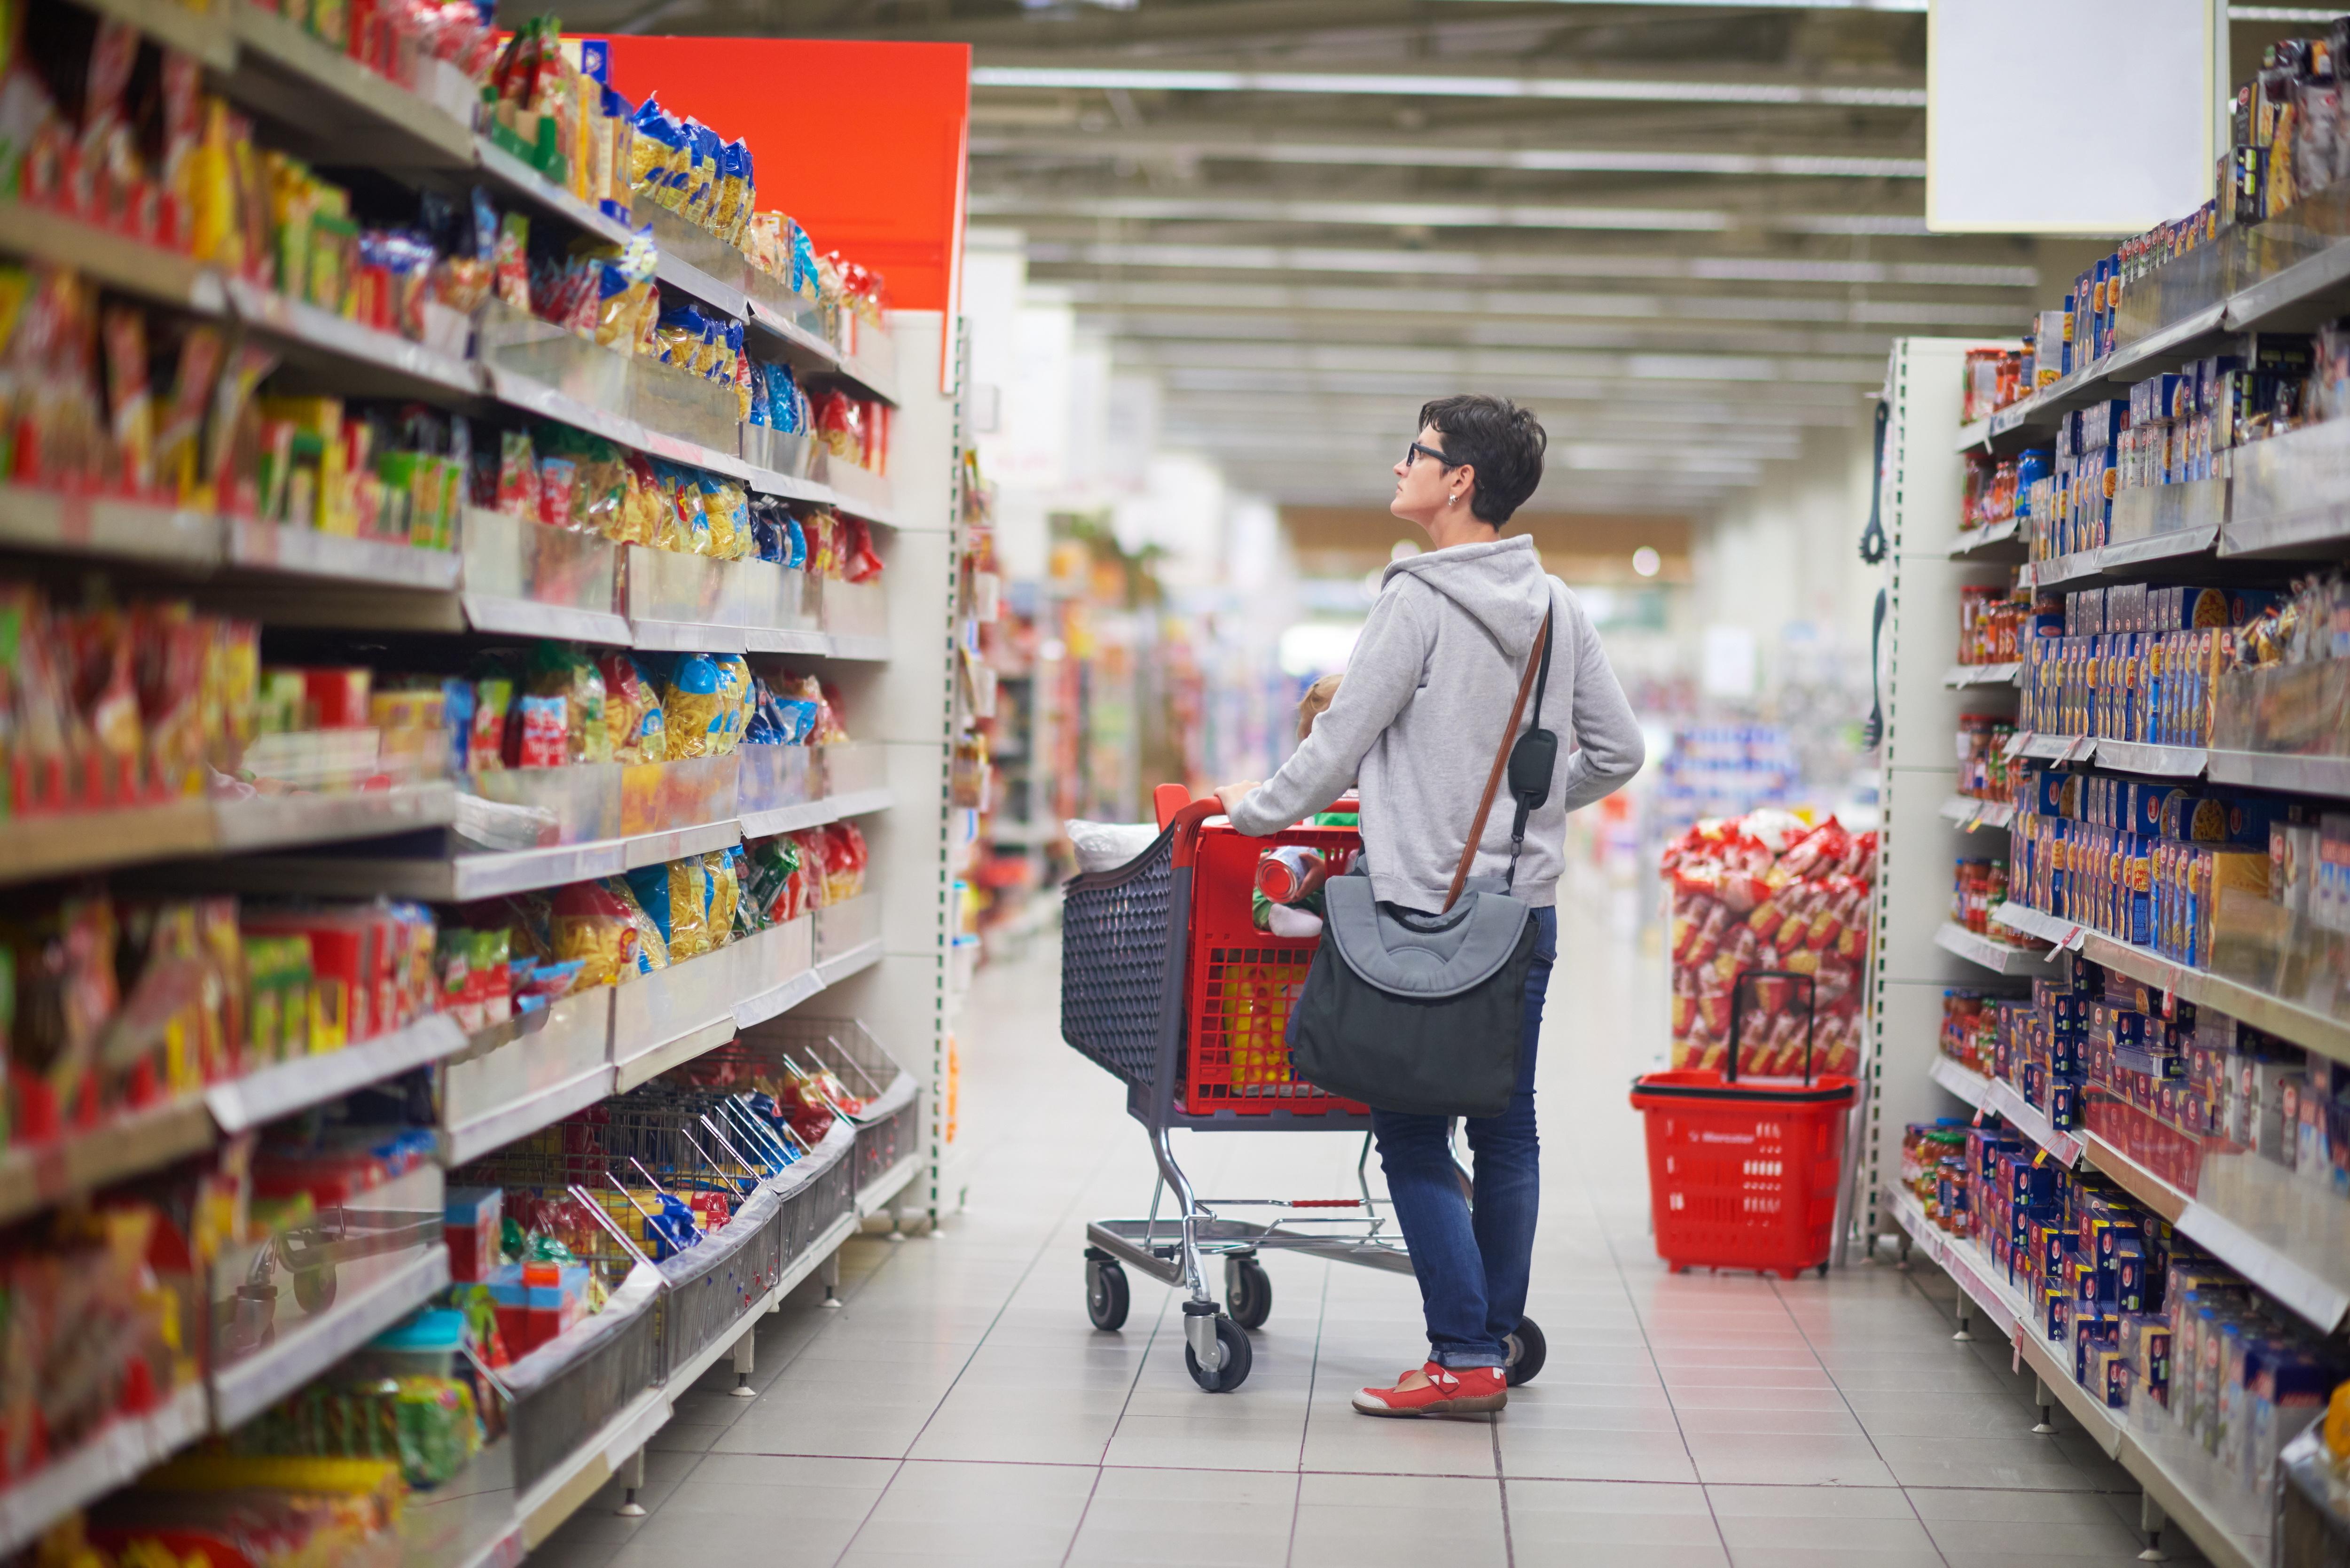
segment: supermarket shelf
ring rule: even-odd
[[[777,985],[737,1002],[733,1016],[737,1029],[750,1028],[791,1010],[824,991],[827,983],[821,970],[813,965]]]
[[[656,276],[664,289],[680,291],[711,306],[723,315],[739,320],[747,318],[747,297],[740,286],[721,282],[702,269],[664,247],[660,254]]]
[[[1980,826],[2006,827],[2012,823],[2015,809],[2012,803],[1983,800],[1964,795],[1952,795],[1945,799],[1939,810],[1939,815],[1965,830],[1971,831]]]
[[[1970,930],[1953,921],[1946,921],[1935,931],[1935,946],[2005,976],[2041,977],[2052,972],[2048,959],[2027,949],[2010,946]]]
[[[241,863],[235,877],[241,887],[251,891],[351,896],[385,895],[432,902],[466,902],[620,874],[627,870],[740,842],[739,825],[731,819],[636,836],[527,849],[423,857],[318,856]]]
[[[367,367],[398,379],[405,389],[427,394],[454,394],[469,400],[481,397],[480,366],[474,361],[444,354],[399,335],[377,329],[232,276],[227,281],[227,294],[236,317],[248,325],[311,351]]]
[[[1954,665],[1945,673],[1942,683],[1946,688],[1958,689],[1975,687],[2012,687],[2017,683],[2022,667],[2019,661],[1999,663]]]
[[[882,939],[876,938],[818,963],[815,969],[822,977],[824,986],[827,988],[876,963],[883,955]]]
[[[13,200],[0,201],[0,249],[68,267],[113,289],[206,316],[220,316],[226,309],[226,298],[219,275],[189,257],[118,234],[80,220]],[[112,0],[95,8],[114,12],[123,4],[192,16],[172,0]]]
[[[839,353],[830,342],[755,298],[748,299],[748,322],[768,334],[780,347],[778,357],[796,369],[824,374],[837,374],[843,366]]]
[[[910,1183],[924,1163],[921,1154],[910,1153],[857,1191],[854,1201],[854,1214],[859,1221],[883,1210]]]
[[[742,836],[746,839],[769,836],[820,826],[889,808],[894,803],[893,792],[886,787],[815,800],[744,815],[740,818]]]
[[[2054,1128],[2044,1113],[2029,1103],[2015,1085],[2002,1077],[1984,1080],[1984,1092],[1979,1106],[2000,1116],[2035,1145],[2068,1168],[2077,1166],[2085,1147],[2078,1135]]]
[[[739,456],[651,429],[632,419],[580,401],[546,384],[496,364],[484,366],[493,395],[507,406],[594,433],[619,444],[661,459],[747,481],[752,470]]]
[[[234,62],[235,41],[217,12],[200,12],[174,0],[90,0],[90,9],[129,24],[160,43],[195,57],[203,65],[224,70]]]
[[[203,1383],[191,1379],[157,1409],[139,1417],[117,1417],[83,1445],[0,1490],[0,1554],[13,1553],[34,1540],[58,1519],[125,1484],[203,1436],[206,1427]]]
[[[615,612],[500,596],[469,593],[461,596],[466,620],[474,629],[503,635],[541,637],[584,641],[621,648],[632,646],[633,632],[627,618]]]
[[[527,200],[543,211],[556,214],[609,243],[625,245],[633,236],[632,227],[544,177],[525,161],[495,145],[488,136],[477,134],[473,138],[473,151],[481,172],[508,195]]]
[[[456,790],[452,784],[438,781],[377,790],[249,795],[240,798],[219,798],[213,803],[218,849],[231,853],[292,847],[340,840],[357,840],[443,826],[454,818]]]
[[[464,1047],[467,1039],[451,1016],[435,1013],[400,1030],[329,1054],[290,1060],[242,1077],[213,1085],[204,1099],[222,1132],[233,1135],[336,1098],[447,1056]]]
[[[108,811],[13,818],[0,825],[0,883],[32,880],[47,877],[209,852],[216,843],[215,822],[210,805],[203,799],[191,798]]]
[[[1938,1054],[1929,1071],[1929,1077],[1969,1106],[1979,1109],[1983,1106],[1990,1091],[1991,1080],[1950,1057]]]
[[[2043,940],[2072,948],[2090,961],[2202,1006],[2207,1006],[2334,1060],[2350,1062],[2350,1024],[2251,986],[2176,962],[2148,950],[2128,944],[2012,901],[1993,912],[1993,919]]]
[[[414,1568],[515,1568],[609,1480],[669,1418],[672,1406],[661,1387],[649,1387],[526,1490],[518,1493],[514,1484],[512,1438],[502,1438],[486,1448],[458,1479],[409,1499],[403,1530],[409,1543],[406,1563]]]
[[[2010,738],[2004,753],[2009,757],[2023,756],[2061,763],[2086,763],[2093,761],[2113,769],[2148,776],[2189,779],[2203,776],[2211,753],[2203,748],[2133,742],[2085,736],[2019,732]]]
[[[214,517],[203,513],[125,499],[82,494],[11,484],[0,486],[0,545],[42,551],[100,555],[175,568],[206,568],[217,563],[222,556],[221,530]]]
[[[830,487],[814,480],[793,476],[769,468],[750,464],[749,485],[757,493],[824,504],[837,504],[837,497]]]
[[[2202,775],[2208,757],[2203,748],[2145,743],[2100,739],[2095,742],[2095,757],[2099,765],[2125,772],[2157,777],[2193,779]]]
[[[215,1137],[214,1124],[201,1096],[189,1096],[120,1116],[88,1130],[70,1134],[50,1144],[14,1143],[0,1153],[0,1224],[9,1223],[49,1205],[157,1168],[211,1147]]]
[[[833,634],[830,638],[830,656],[836,659],[875,661],[888,659],[893,651],[888,636],[868,634]]]
[[[2214,749],[2206,752],[2206,775],[2211,783],[2350,799],[2350,757],[2282,755]]]
[[[654,1044],[635,1047],[624,1057],[620,1041],[614,1041],[614,1093],[624,1094],[671,1069],[702,1056],[735,1038],[738,1028],[732,1012],[722,1017],[698,1025]]]
[[[464,169],[475,163],[472,129],[440,107],[383,78],[292,20],[245,0],[222,0],[239,47],[229,94],[281,119],[322,154],[363,154],[364,161],[389,166]]]
[[[452,1168],[528,1136],[610,1096],[614,1092],[614,1069],[606,1062],[558,1085],[534,1092],[490,1114],[443,1130],[441,1139],[442,1162]]]
[[[456,550],[422,548],[402,543],[328,535],[310,528],[242,519],[224,519],[225,560],[230,565],[296,575],[438,591],[454,589],[461,576],[462,557]]]
[[[2090,403],[2123,394],[2127,385],[2166,364],[2189,356],[2199,340],[2226,328],[2238,330],[2257,324],[2258,317],[2287,306],[2258,284],[2228,300],[2217,301],[2064,377],[1983,420],[1960,428],[1957,451],[2005,454],[2053,438],[2053,429],[2060,415]],[[2237,300],[2256,313],[2247,319],[2238,319]]]
[[[342,1300],[293,1334],[231,1366],[213,1369],[213,1425],[221,1431],[230,1430],[305,1384],[427,1301],[450,1282],[447,1248],[434,1245],[358,1294]]]
[[[2099,546],[2027,566],[2028,586],[2040,587],[2085,587],[2095,583],[2134,579],[2145,576],[2149,566],[2210,556],[2219,535],[2220,526],[2215,522]]]
[[[631,647],[652,651],[748,652],[752,629],[746,626],[642,618],[630,620]]]
[[[807,655],[822,657],[831,655],[833,639],[830,634],[813,629],[753,627],[746,630],[747,651]]]
[[[2089,1162],[2147,1207],[2324,1333],[2331,1334],[2350,1310],[2350,1257],[2337,1245],[2320,1244],[2307,1262],[2221,1210],[2147,1169],[2090,1129],[2082,1135]],[[2275,1212],[2295,1196],[2293,1176],[2282,1168],[2251,1154],[2230,1159],[2229,1186],[2256,1185],[2264,1190],[2252,1195],[2256,1205]]]
[[[2012,518],[2007,521],[1981,529],[1960,531],[1947,553],[1952,560],[1970,560],[1980,557],[2003,557],[2022,554],[2022,542],[2017,538],[2022,521]],[[2009,546],[2002,552],[1998,546]]]

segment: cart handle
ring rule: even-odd
[[[1153,799],[1161,832],[1174,832],[1171,865],[1177,868],[1189,868],[1195,860],[1198,827],[1207,817],[1222,813],[1222,804],[1212,795],[1191,802],[1187,787],[1179,784],[1162,784],[1154,790]]]
[[[1742,1014],[1738,1004],[1741,992],[1748,981],[1767,979],[1781,979],[1800,981],[1807,988],[1806,1038],[1804,1056],[1804,1083],[1808,1087],[1812,1079],[1813,1054],[1816,1016],[1816,984],[1814,977],[1783,970],[1742,971],[1734,979],[1731,998],[1731,1027],[1725,1076],[1725,1083],[1734,1084],[1737,1080]]]

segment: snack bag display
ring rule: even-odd
[[[1666,847],[1659,867],[1669,887],[1672,1066],[1720,1070],[1727,1059],[1733,987],[1742,973],[1777,970],[1811,976],[1817,998],[1811,1070],[1848,1075],[1857,1071],[1870,904],[1877,851],[1876,833],[1849,834],[1833,816],[1817,823],[1767,807],[1731,820],[1701,822]],[[1780,979],[1748,984],[1736,1001],[1747,1011],[1740,1022],[1741,1075],[1799,1075],[1803,1072],[1807,1013],[1804,987]]]

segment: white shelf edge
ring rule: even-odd
[[[1999,974],[2013,976],[2034,976],[2048,973],[2048,960],[2028,950],[2000,943],[1947,919],[1937,929],[1933,939],[1935,946]]]
[[[744,814],[739,819],[743,839],[764,837],[821,826],[889,808],[895,803],[892,790],[883,787]]]
[[[0,1490],[0,1553],[13,1552],[28,1544],[63,1516],[137,1479],[138,1475],[203,1437],[206,1428],[204,1388],[199,1377],[180,1386],[160,1407],[141,1417],[118,1417],[102,1427],[85,1443]]]
[[[463,1048],[467,1039],[450,1014],[435,1012],[397,1031],[331,1053],[283,1062],[260,1072],[212,1085],[204,1094],[208,1107],[223,1133],[233,1135],[295,1113],[445,1057]]]
[[[920,1152],[907,1154],[896,1163],[857,1191],[854,1199],[854,1213],[860,1221],[879,1212],[910,1184],[923,1162]]]
[[[354,1297],[342,1301],[294,1333],[238,1363],[213,1372],[214,1426],[222,1431],[232,1429],[307,1382],[400,1320],[449,1283],[449,1255],[445,1246],[435,1245]]]
[[[1988,1096],[1990,1080],[1951,1058],[1938,1054],[1929,1071],[1929,1077],[1971,1107],[1983,1108]]]
[[[441,1163],[451,1169],[540,1130],[612,1096],[616,1071],[608,1060],[554,1085],[536,1091],[484,1115],[440,1130]]]

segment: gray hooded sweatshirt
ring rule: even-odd
[[[1610,794],[1636,774],[1644,759],[1644,740],[1591,624],[1573,593],[1543,571],[1530,538],[1522,536],[1451,546],[1389,565],[1336,697],[1287,763],[1231,813],[1234,826],[1253,836],[1273,833],[1326,807],[1352,784],[1359,784],[1362,837],[1378,899],[1430,912],[1443,905],[1546,607],[1555,610],[1551,667],[1540,722],[1560,736],[1559,758],[1548,800],[1530,819],[1513,884],[1514,896],[1533,907],[1552,907],[1562,871],[1565,815]],[[1503,781],[1482,837],[1471,877],[1500,878],[1507,869],[1514,805]]]

